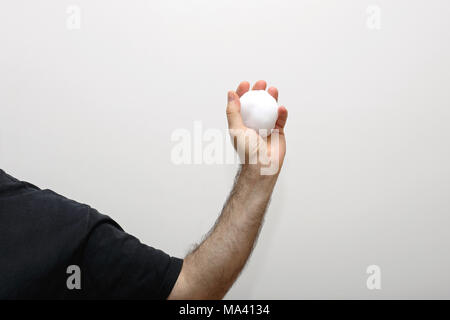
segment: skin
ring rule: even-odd
[[[281,105],[278,110],[278,117],[275,128],[279,133],[278,145],[275,149],[271,136],[265,141],[253,130],[245,127],[240,112],[240,97],[250,89],[250,84],[246,82],[241,82],[236,91],[228,91],[228,103],[226,113],[231,136],[234,141],[234,148],[244,150],[246,160],[254,153],[264,153],[271,163],[257,161],[253,164],[243,161],[236,177],[235,183],[219,217],[214,226],[202,242],[191,252],[185,257],[182,269],[175,285],[168,299],[222,299],[236,280],[246,263],[255,245],[270,198],[280,172],[285,155],[286,149],[284,130],[287,119],[287,109]],[[268,175],[261,175],[261,168],[269,165],[276,162],[278,170],[274,174]],[[252,90],[266,90],[267,85],[265,81],[261,80],[255,83]],[[239,138],[246,135],[256,139],[258,143],[251,146],[246,145],[245,140]],[[278,101],[278,89],[271,87],[267,91]]]

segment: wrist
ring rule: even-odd
[[[263,182],[261,181],[273,182],[277,180],[280,170],[276,170],[275,172],[268,174],[264,171],[264,167],[260,164],[241,164],[239,173],[239,177],[243,177],[255,182]]]

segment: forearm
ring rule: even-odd
[[[185,292],[187,296],[171,297],[176,298],[220,299],[224,296],[235,280],[244,266],[252,250],[260,229],[264,215],[278,175],[268,176],[261,175],[259,169],[256,165],[244,165],[238,173],[235,184],[215,225],[203,242],[185,258],[182,273],[183,280],[176,284],[189,289],[189,293],[185,290],[176,290],[180,293]]]
[[[278,117],[270,136],[264,139],[258,133],[245,125],[241,115],[240,97],[250,90],[249,82],[240,82],[237,91],[228,91],[228,102],[226,111],[229,129],[234,147],[245,164],[241,167],[230,195],[215,225],[202,243],[185,258],[181,272],[168,299],[218,299],[224,296],[236,279],[244,266],[252,250],[262,224],[263,218],[284,159],[286,148],[284,129],[287,118],[287,109],[281,106],[278,109]],[[265,90],[267,83],[261,80],[255,83],[252,90]],[[268,91],[276,101],[278,98],[278,90],[272,86]],[[252,162],[256,154],[258,164],[247,164]],[[277,172],[273,175],[263,175]],[[262,164],[265,170],[261,171]]]

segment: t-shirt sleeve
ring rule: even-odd
[[[167,299],[177,279],[182,267],[183,259],[172,257],[162,251],[143,244],[136,238],[126,233],[112,220],[99,223],[90,231],[83,252],[83,260],[81,269],[83,291],[88,292],[88,297],[96,299]]]

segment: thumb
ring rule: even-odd
[[[229,129],[236,129],[244,127],[243,121],[240,112],[241,107],[239,97],[234,91],[229,91],[228,94],[228,102],[226,111]]]

